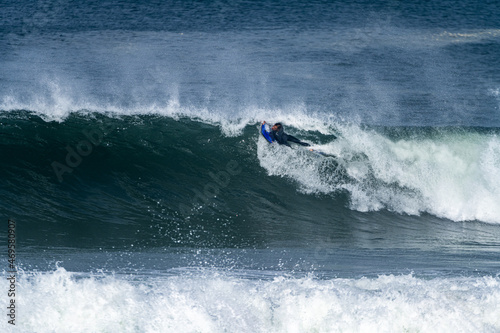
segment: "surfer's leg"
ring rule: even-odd
[[[301,141],[295,137],[290,135],[287,135],[287,138],[289,142],[293,142],[299,144],[303,146],[310,146],[310,144],[306,143]]]

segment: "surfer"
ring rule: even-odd
[[[283,127],[281,123],[275,123],[272,127],[270,132],[269,133],[272,139],[280,144],[287,145],[285,146],[291,147],[289,143],[289,142],[293,142],[299,144],[303,146],[310,146],[310,144],[305,142],[300,141],[300,140],[293,136],[285,133]],[[265,121],[262,123],[265,124]]]

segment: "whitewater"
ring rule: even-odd
[[[20,284],[23,297],[19,299],[19,306],[23,308],[22,323],[11,332],[94,332],[99,331],[140,332],[163,332],[167,331],[200,332],[236,331],[241,332],[332,332],[355,331],[366,332],[423,331],[462,332],[478,331],[495,332],[500,325],[497,305],[500,300],[499,279],[490,277],[421,280],[411,275],[391,276],[382,276],[375,278],[317,280],[311,277],[292,279],[285,277],[262,279],[247,279],[220,272],[186,273],[169,277],[152,277],[140,283],[134,279],[96,274],[88,276],[68,272],[61,267],[49,275],[41,273],[22,277]]]

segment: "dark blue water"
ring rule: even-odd
[[[0,3],[0,211],[5,221],[16,220],[17,309],[16,326],[1,320],[2,331],[17,332],[289,332],[336,331],[371,332],[415,331],[494,332],[500,330],[500,21],[500,8],[495,1],[444,1],[403,3],[398,1],[222,2],[40,1]],[[320,156],[305,149],[269,145],[256,131],[262,121],[284,123],[285,130],[333,157]],[[1,281],[3,305],[11,300],[7,278]],[[0,243],[7,249],[8,227],[0,231]],[[2,277],[9,274],[6,249]]]

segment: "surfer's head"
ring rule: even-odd
[[[282,124],[280,123],[275,123],[272,128],[273,131],[278,131],[282,128]]]

